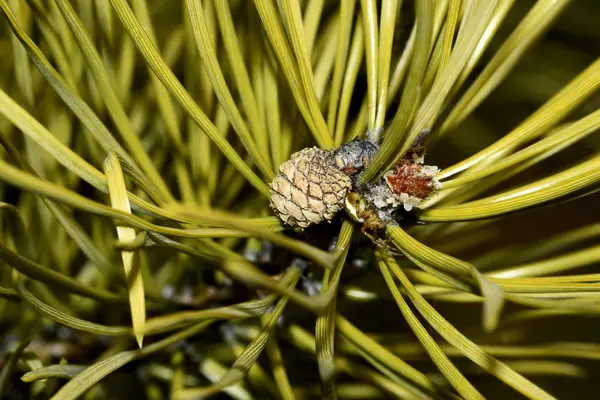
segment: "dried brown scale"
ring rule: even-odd
[[[416,164],[398,164],[390,173],[385,176],[387,183],[395,194],[405,193],[411,196],[422,198],[427,198],[435,188],[433,181],[434,175],[430,173],[422,165]]]
[[[271,193],[270,205],[280,218],[287,224],[293,227],[304,227],[330,220],[343,208],[344,200],[352,185],[351,177],[336,167],[333,152],[314,147],[304,149],[292,155],[290,159],[281,165],[278,173],[270,185]]]

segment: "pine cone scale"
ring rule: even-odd
[[[319,199],[323,196],[323,192],[319,185],[315,183],[310,183],[309,186],[309,195],[314,199]]]
[[[299,172],[297,173],[296,173],[293,179],[293,181],[294,185],[304,193],[307,193],[309,186],[309,181],[305,175]]]
[[[302,209],[306,209],[309,205],[308,200],[308,196],[304,193],[303,193],[301,189],[297,187],[292,187],[291,192],[291,199],[293,203],[297,205]]]

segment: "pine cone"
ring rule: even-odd
[[[352,184],[351,178],[335,166],[333,152],[314,147],[304,149],[292,155],[290,159],[282,164],[270,187],[271,191],[270,205],[279,217],[287,224],[294,227],[307,227],[333,218],[336,213],[344,207],[344,201]]]

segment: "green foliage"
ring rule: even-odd
[[[591,397],[599,367],[600,349],[595,333],[600,312],[598,190],[600,179],[600,104],[596,93],[600,86],[598,7],[594,1],[516,0],[339,0],[180,0],[0,0],[0,148],[0,398],[106,398],[193,399],[221,394],[235,399],[388,398],[431,399],[511,398],[519,394],[535,399]],[[440,166],[441,190],[382,231],[401,255],[395,256],[360,234],[360,228],[341,214],[331,223],[298,231],[283,225],[268,209],[269,185],[282,162],[304,147],[334,148],[355,138],[381,140],[381,149],[359,182],[371,182],[391,168],[426,130],[427,164]]]

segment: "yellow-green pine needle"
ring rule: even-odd
[[[442,135],[455,127],[463,120],[499,85],[521,58],[522,56],[571,2],[571,0],[538,0],[528,13],[520,22],[519,26],[513,30],[510,36],[494,54],[493,58],[455,106],[440,129]],[[507,1],[503,1],[501,5],[506,5]]]
[[[400,292],[394,281],[386,260],[387,258],[378,251],[378,264],[388,287],[392,292],[392,294],[405,319],[433,361],[441,372],[456,389],[460,395],[467,399],[485,399],[460,372],[442,351],[414,314]]]
[[[203,130],[243,176],[264,196],[270,197],[269,187],[252,171],[248,165],[235,151],[231,145],[202,111],[190,95],[183,87],[161,57],[130,8],[125,0],[110,0],[113,7],[134,43],[152,70],[170,92],[199,127]]]
[[[389,225],[386,230],[388,236],[401,251],[406,255],[412,257],[428,267],[439,270],[447,275],[456,277],[459,281],[469,279],[478,285],[482,296],[485,299],[483,313],[483,325],[486,330],[490,331],[494,330],[497,325],[504,303],[503,290],[499,285],[491,281],[484,276],[471,264],[438,251],[425,245],[412,237],[398,226]]]
[[[406,290],[408,296],[412,303],[434,329],[447,341],[454,346],[469,359],[485,370],[516,390],[530,398],[535,399],[554,399],[554,397],[524,377],[513,370],[506,364],[494,358],[481,349],[477,344],[470,340],[461,333],[437,312],[417,291],[398,265],[392,260],[388,258],[387,263],[393,273]]]
[[[331,84],[330,93],[327,116],[328,127],[330,132],[335,132],[334,137],[335,145],[339,145],[338,140],[338,134],[335,126],[340,92],[345,68],[348,57],[348,50],[350,41],[353,17],[354,15],[355,0],[342,0],[340,3],[340,17],[337,50],[333,76]]]
[[[143,281],[142,274],[139,268],[139,257],[132,251],[121,251],[122,260],[129,291],[129,295],[133,332],[140,348],[142,347],[146,314],[146,310]],[[116,154],[111,152],[108,155],[103,164],[107,179],[109,194],[112,206],[117,209],[127,213],[131,213],[128,197],[123,174]],[[117,234],[120,242],[131,242],[135,240],[136,234],[133,228],[121,226],[117,226]]]
[[[335,145],[338,146],[342,144],[345,136],[349,110],[356,81],[363,60],[364,46],[364,37],[363,33],[362,20],[358,18],[355,26],[350,49],[347,59],[348,59],[344,76],[342,89],[337,112],[337,120],[335,124]],[[364,113],[366,118],[367,111],[365,102]]]
[[[600,127],[600,109],[587,116],[553,133],[552,135],[533,144],[524,149],[496,162],[485,168],[475,172],[467,171],[457,178],[443,183],[443,188],[449,188],[472,182],[498,172],[509,168],[548,150],[555,148],[562,143],[574,144],[576,140],[580,140],[597,131]]]
[[[334,356],[335,350],[334,344],[335,334],[336,298],[334,298],[326,311],[317,317],[315,332],[315,342],[317,359],[322,386],[322,391],[324,395],[335,396],[335,381],[336,369]],[[345,264],[353,231],[353,224],[347,220],[343,223],[336,245],[336,250],[343,251],[336,262],[335,270],[327,270],[323,278],[322,285],[322,293],[324,293],[331,287],[337,287],[343,268]]]
[[[65,0],[55,0],[63,16],[67,21],[79,46],[96,84],[102,93],[102,99],[106,106],[130,152],[141,168],[147,175],[149,181],[153,184],[164,199],[173,200],[172,194],[150,158],[143,147],[141,141],[134,131],[125,111],[115,92],[109,75],[89,35],[69,2]]]
[[[375,0],[361,0],[361,7],[365,48],[367,79],[367,93],[368,127],[372,131],[375,127],[375,122],[377,110],[378,69],[379,53],[378,24]]]
[[[251,83],[249,74],[244,61],[242,50],[239,42],[229,4],[228,0],[212,0],[215,4],[215,9],[222,35],[224,46],[228,56],[230,65],[233,70],[232,74],[238,88],[240,94],[240,98],[257,144],[263,154],[268,154],[268,147],[267,134],[254,92]],[[258,48],[252,51],[258,53]]]
[[[600,155],[597,155],[566,170],[548,177],[503,193],[467,203],[446,207],[427,209],[418,217],[425,221],[454,221],[487,218],[508,213],[556,199],[587,187],[591,187],[600,180]]]
[[[310,0],[307,4],[303,19],[304,31],[304,38],[308,59],[311,59],[314,45],[322,15],[325,0]]]
[[[147,356],[164,349],[178,342],[196,334],[207,328],[213,321],[206,321],[192,326],[176,333],[168,337],[141,349],[128,351],[122,351],[107,358],[101,360],[91,365],[78,374],[63,386],[50,400],[74,400],[78,399],[95,384],[111,373],[135,359]]]
[[[402,0],[387,0],[382,3],[378,49],[378,89],[377,108],[374,126],[369,129],[380,129],[384,126],[388,102],[389,75],[391,66],[392,56],[392,48],[395,29],[398,18],[398,11],[402,5]]]
[[[360,175],[360,182],[365,183],[375,178],[392,157],[396,155],[398,145],[402,142],[406,130],[410,125],[422,100],[422,95],[420,89],[423,77],[425,73],[429,57],[430,45],[432,40],[434,5],[431,0],[423,0],[416,3],[416,12],[417,16],[416,29],[415,51],[412,57],[407,79],[402,94],[401,100],[391,125],[384,138],[381,149],[369,167]]]
[[[545,133],[559,122],[574,109],[600,88],[600,58],[598,58],[536,111],[511,132],[483,150],[456,164],[441,171],[438,178],[443,179],[461,172],[472,167],[483,160],[488,159],[500,151],[507,148],[514,148],[525,141],[534,139]]]
[[[316,138],[320,147],[326,149],[334,147],[333,137],[329,131],[326,123],[319,106],[315,90],[314,75],[311,66],[310,58],[306,46],[304,34],[304,29],[301,16],[300,5],[297,0],[283,0],[281,6],[287,25],[288,33],[296,59],[304,94],[312,120],[316,128]]]
[[[202,4],[200,0],[187,0],[187,5],[192,28],[198,51],[204,63],[205,69],[221,105],[229,118],[230,121],[247,151],[266,177],[270,179],[274,176],[273,172],[265,154],[260,151],[245,122],[227,85],[215,51],[214,44],[210,41],[205,17]],[[261,126],[257,125],[257,128],[262,130]],[[260,133],[256,132],[255,136]]]

